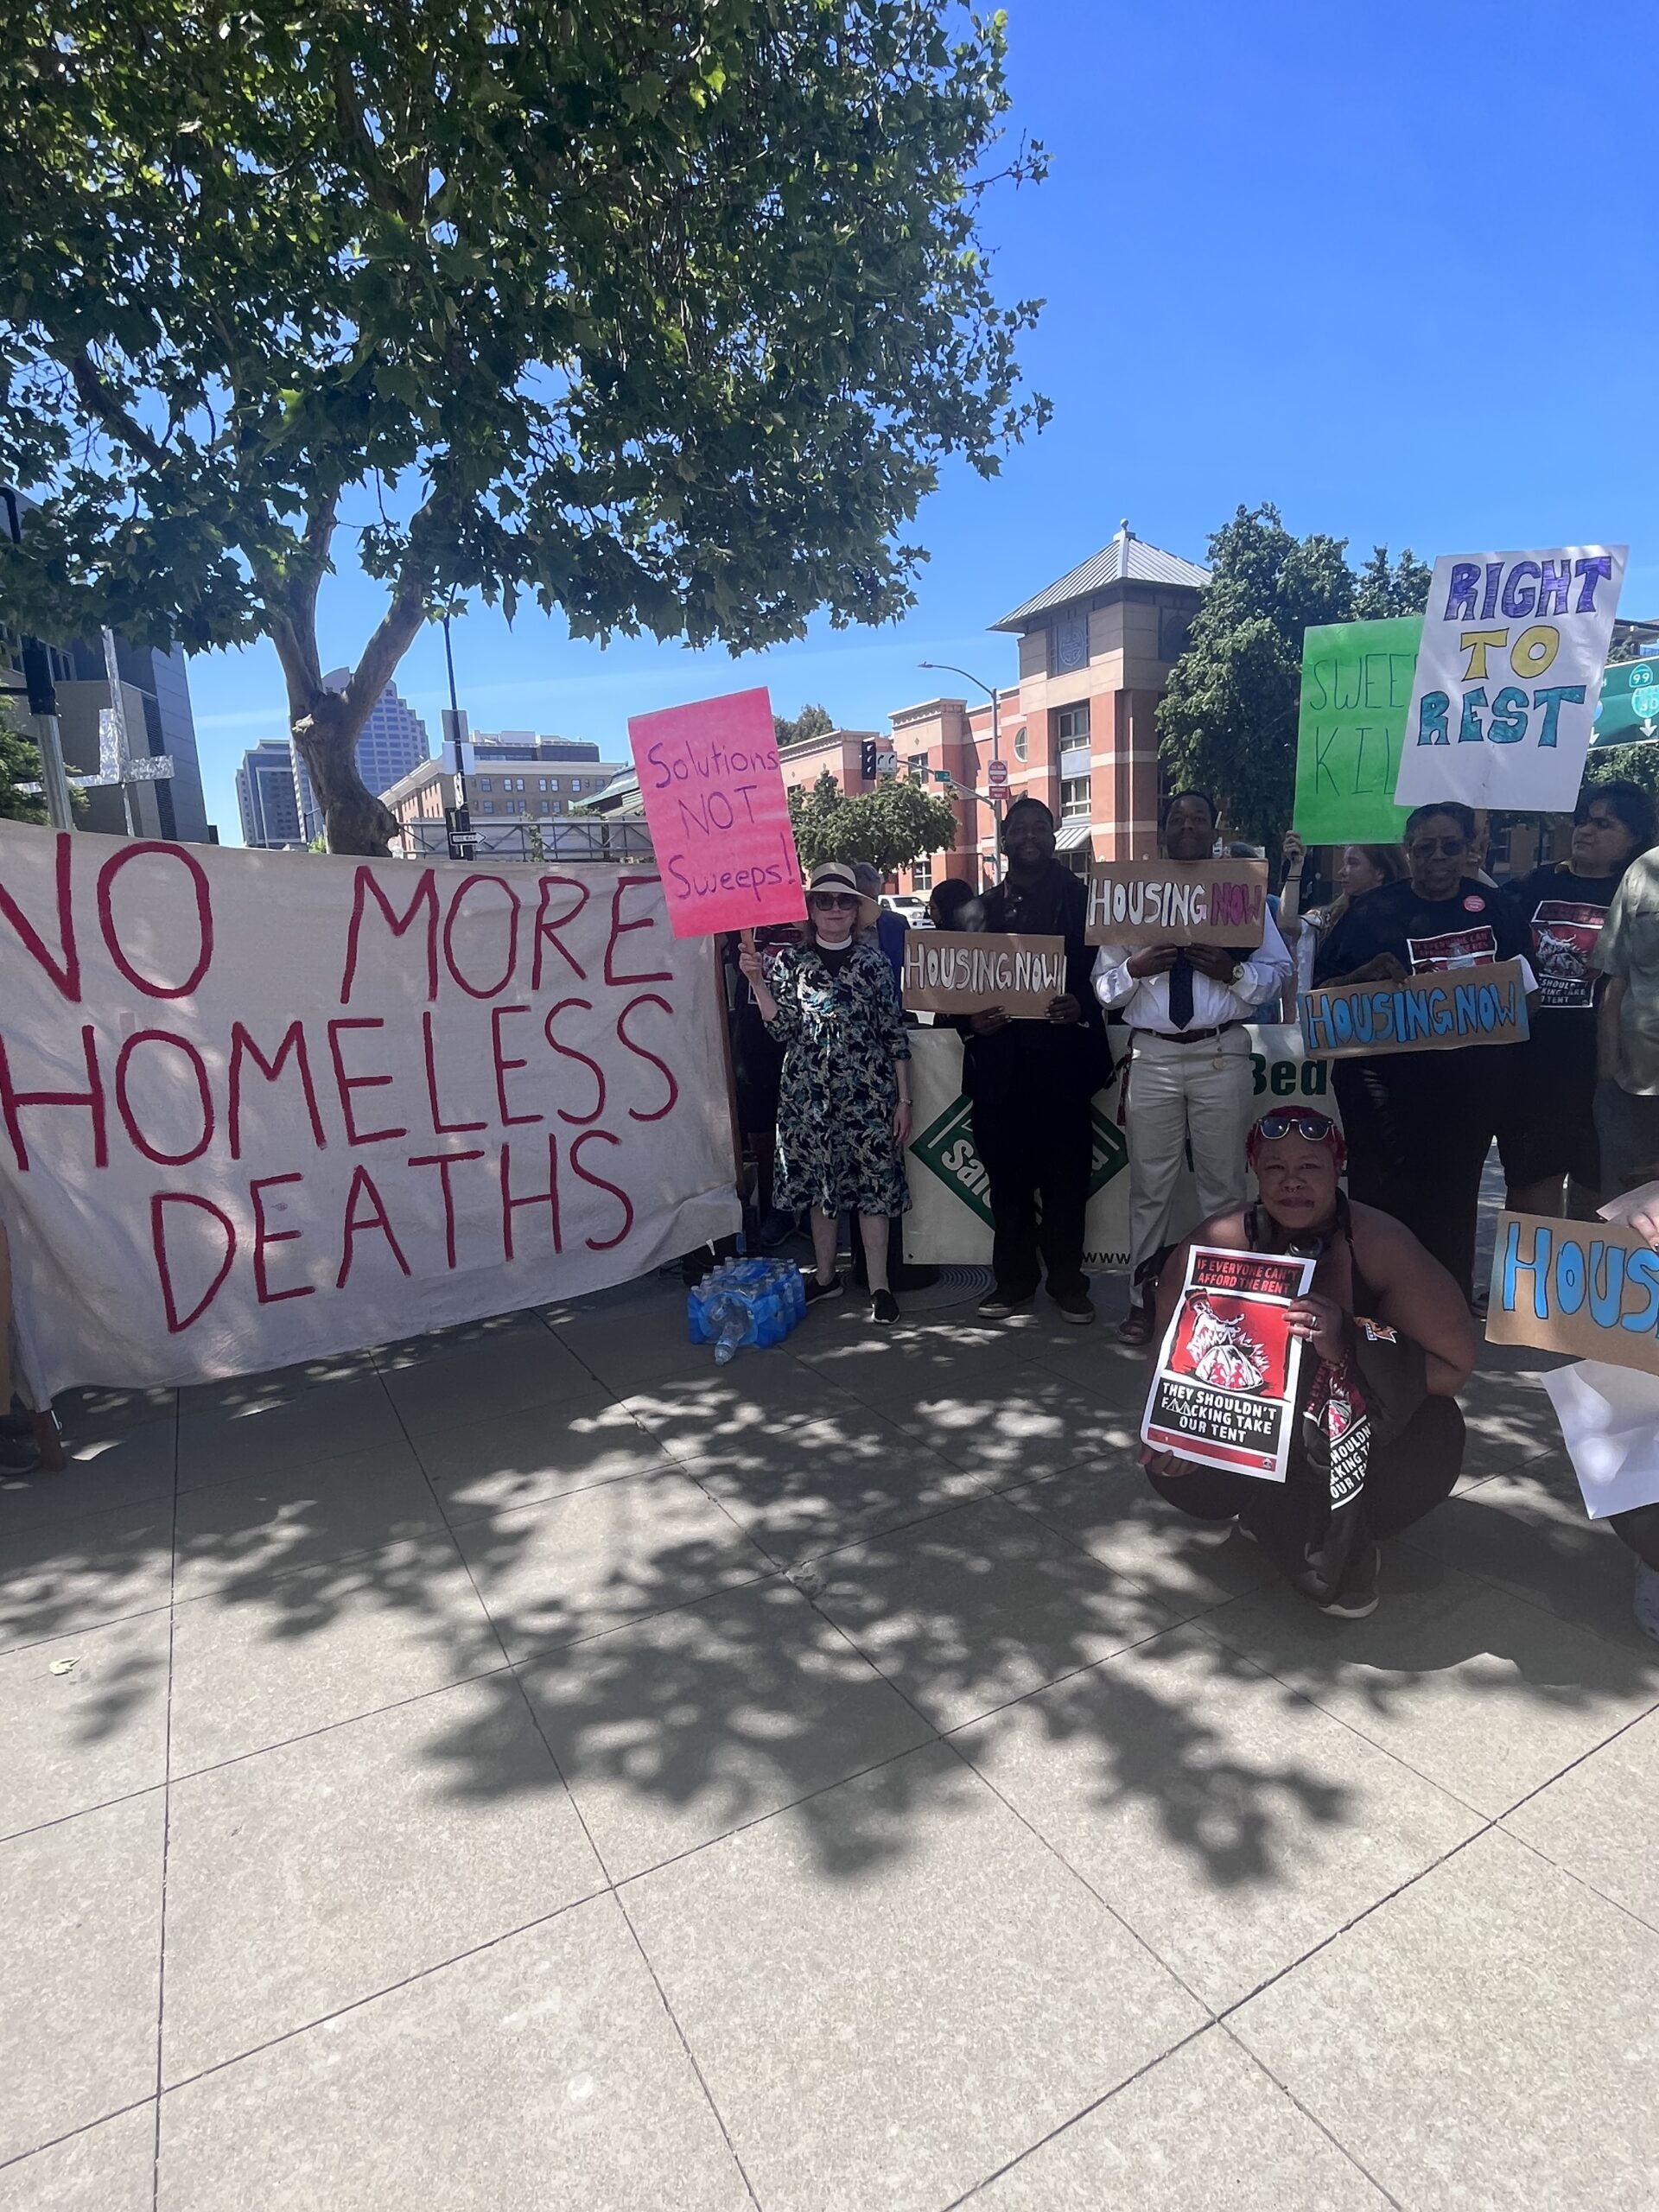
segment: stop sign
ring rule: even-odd
[[[992,796],[999,798],[1005,796],[1008,785],[1008,772],[1007,763],[996,758],[989,763],[988,770],[988,788]]]

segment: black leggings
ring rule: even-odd
[[[1389,1058],[1337,1060],[1332,1079],[1343,1120],[1348,1154],[1347,1186],[1351,1200],[1376,1206],[1402,1223],[1452,1275],[1466,1300],[1471,1295],[1481,1178],[1496,1123],[1496,1098],[1479,1070],[1421,1072],[1414,1065],[1421,1057],[1455,1062],[1503,1058],[1497,1048],[1477,1047],[1432,1056],[1404,1055],[1408,1069]]]
[[[1316,1480],[1299,1448],[1294,1450],[1285,1484],[1218,1469],[1200,1468],[1179,1477],[1149,1476],[1153,1486],[1166,1501],[1198,1520],[1220,1521],[1235,1517],[1291,1573],[1303,1567],[1308,1547],[1322,1541],[1329,1511],[1329,1493],[1323,1481]],[[1374,1539],[1391,1538],[1421,1518],[1450,1495],[1460,1471],[1465,1440],[1464,1418],[1454,1399],[1432,1397],[1425,1399],[1400,1435],[1372,1452],[1361,1505],[1364,1531]]]

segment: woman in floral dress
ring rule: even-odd
[[[868,1265],[873,1320],[890,1324],[899,1310],[887,1283],[888,1222],[910,1206],[902,1156],[910,1126],[909,1051],[888,961],[874,940],[856,934],[874,903],[860,895],[850,865],[831,862],[815,869],[808,888],[804,942],[775,954],[769,975],[757,952],[745,950],[740,960],[769,1033],[785,1047],[778,1112],[774,1204],[784,1210],[809,1206],[817,1272],[804,1287],[808,1301],[839,1296],[842,1286],[836,1268],[836,1229],[842,1209],[855,1209]]]

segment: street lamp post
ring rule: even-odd
[[[992,761],[1000,761],[1000,694],[971,672],[953,664],[925,661],[918,664],[925,669],[956,673],[984,692],[991,703]],[[993,815],[995,852],[995,874],[998,882],[1001,880],[1003,869],[1001,810],[994,797],[990,801]]]

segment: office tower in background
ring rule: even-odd
[[[300,848],[307,842],[302,833],[290,743],[284,740],[267,740],[245,753],[235,779],[244,844],[251,848],[276,849]]]
[[[366,720],[355,747],[358,771],[368,790],[378,797],[430,757],[430,743],[424,722],[399,695],[394,683],[388,683]],[[296,748],[292,752],[292,772],[303,842],[308,843],[321,832],[323,823],[307,770]],[[341,668],[324,677],[326,690],[344,690],[351,672]]]

